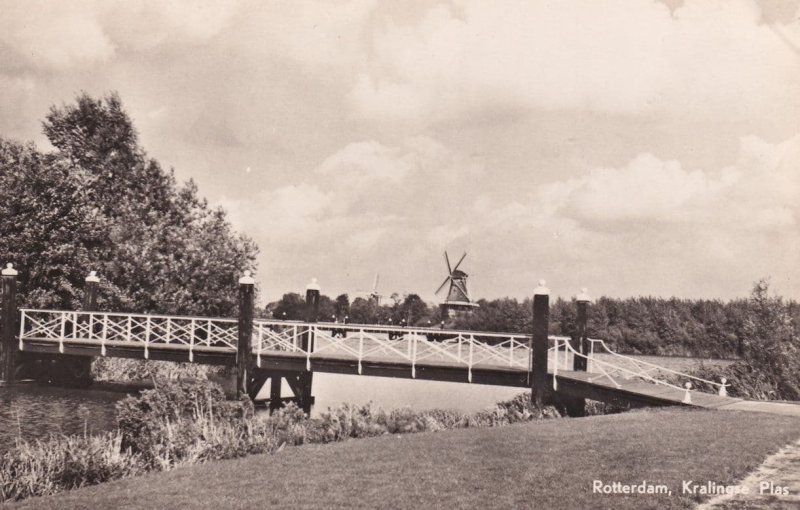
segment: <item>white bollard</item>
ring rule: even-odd
[[[721,384],[718,392],[719,396],[726,397],[728,396],[727,389],[727,380],[724,376],[721,379]]]
[[[691,404],[692,402],[690,391],[692,386],[691,382],[686,382],[685,385],[686,391],[682,402],[685,404]]]

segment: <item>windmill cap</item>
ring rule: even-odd
[[[548,295],[550,294],[550,290],[546,287],[546,284],[545,280],[539,280],[538,285],[534,290],[534,295]]]
[[[90,271],[89,275],[85,278],[85,282],[99,282],[99,278],[96,271]]]
[[[306,290],[308,291],[309,290],[320,291],[320,286],[318,283],[317,278],[312,278],[310,283],[306,286]]]
[[[7,263],[7,266],[0,273],[4,276],[14,276],[18,275],[18,272],[14,269],[13,268],[13,264],[11,263]]]
[[[580,288],[580,293],[576,296],[576,300],[579,302],[587,302],[591,301],[591,298],[588,293],[586,288]]]

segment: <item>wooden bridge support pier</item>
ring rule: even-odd
[[[86,387],[92,384],[91,369],[93,357],[89,356],[66,354],[50,354],[27,352],[21,349],[16,339],[19,325],[17,320],[7,322],[13,326],[10,333],[13,350],[14,377],[17,381],[33,379],[42,384],[53,384],[77,387]],[[82,311],[97,311],[97,291],[99,280],[95,271],[91,271],[85,280],[84,294],[82,304]],[[87,328],[88,317],[80,316],[78,321]],[[15,320],[19,315],[19,310],[14,302],[13,311]],[[9,284],[15,287],[9,294],[15,294],[16,281],[12,283],[9,278]],[[16,279],[16,274],[8,276]]]
[[[56,374],[58,374],[58,383],[83,387],[89,386],[92,382],[91,369],[92,362],[94,358],[89,356],[60,356],[56,361]],[[89,275],[85,278],[84,292],[82,306],[83,311],[93,312],[98,310],[97,303],[97,296],[99,281],[100,281],[95,271],[91,271]],[[83,324],[89,323],[89,317],[81,317]]]
[[[590,349],[587,330],[588,316],[588,306],[590,299],[584,287],[576,299],[577,314],[575,332],[570,341],[571,347],[576,351],[588,357]],[[574,395],[569,395],[561,393],[556,400],[556,405],[563,408],[567,415],[572,416],[585,416],[585,411],[586,401],[585,397]],[[574,356],[573,361],[573,370],[586,372],[588,369],[588,362],[587,358],[580,356]]]
[[[269,406],[270,410],[278,410],[285,402],[294,401],[305,413],[309,414],[315,400],[312,394],[313,378],[313,371],[295,371],[260,369],[255,369],[246,393],[254,400],[263,387],[269,382],[270,388]],[[320,294],[320,288],[315,278],[306,288],[306,322],[312,324],[316,323],[318,319]],[[313,348],[314,336],[313,332],[310,328],[302,337],[300,346],[303,352]],[[281,394],[283,380],[295,396],[284,398]],[[250,348],[248,343],[248,353]]]
[[[19,349],[15,338],[15,333],[17,326],[16,286],[17,272],[10,263],[1,271],[2,277],[2,308],[0,318],[0,383],[11,384],[17,380],[18,358]]]
[[[532,345],[531,352],[532,359],[531,366],[531,398],[536,407],[541,409],[546,405],[552,405],[569,416],[585,416],[586,401],[584,397],[557,391],[551,378],[548,374],[548,354],[549,342],[548,338],[549,320],[549,292],[544,281],[540,281],[538,286],[534,289]],[[586,289],[582,289],[577,299],[577,315],[576,334],[571,340],[572,346],[579,352],[588,355],[589,349],[589,342],[587,334],[588,304],[590,300],[586,293]],[[576,355],[573,362],[573,371],[587,371],[587,359]]]
[[[244,275],[239,280],[238,307],[238,330],[236,360],[236,385],[237,397],[240,398],[244,395],[251,395],[253,390],[253,381],[250,376],[252,365],[252,340],[254,305],[254,287],[255,281],[252,277],[250,272],[246,271]]]
[[[587,289],[583,288],[576,299],[577,313],[575,333],[571,340],[571,344],[573,349],[585,356],[589,356],[590,352],[590,348],[587,330],[588,316],[588,305],[591,299],[587,293]],[[576,356],[573,359],[573,370],[586,372],[588,369],[588,360],[586,357]]]
[[[552,393],[548,373],[548,357],[549,341],[548,337],[549,319],[549,290],[545,286],[544,280],[540,280],[538,286],[534,289],[533,308],[533,320],[531,354],[532,358],[530,378],[532,403],[541,410],[552,401]]]
[[[312,392],[313,372],[308,371],[298,373],[298,385],[299,395],[296,391],[298,398],[298,404],[306,413],[310,413],[313,399]],[[306,304],[307,322],[314,324],[318,321],[320,293],[320,287],[315,277],[306,287]],[[303,339],[303,350],[313,350],[315,340],[313,332],[309,330]]]

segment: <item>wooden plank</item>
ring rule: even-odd
[[[463,367],[454,367],[431,365],[416,365],[414,377],[410,365],[397,362],[382,362],[362,361],[362,375],[411,379],[434,380],[468,383],[468,371]],[[472,383],[517,387],[528,387],[527,372],[519,371],[473,368],[472,373]],[[332,358],[311,358],[311,372],[321,372],[358,375],[358,364],[356,360],[351,360]],[[262,355],[262,369],[306,372],[306,357],[277,356],[266,356]]]
[[[235,366],[236,361],[235,352],[219,350],[214,352],[200,351],[194,351],[194,363],[216,365]],[[144,351],[141,345],[132,346],[106,345],[106,357],[115,357],[133,359],[144,359]],[[188,362],[188,350],[158,349],[153,349],[151,345],[147,359],[178,362]],[[102,356],[100,344],[73,344],[64,343],[64,354],[69,354],[81,356]],[[33,341],[25,341],[24,351],[34,353],[59,354],[59,345],[51,342],[41,343]]]

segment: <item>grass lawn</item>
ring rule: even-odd
[[[10,505],[15,508],[196,508],[216,510],[234,508],[481,508],[688,508],[699,499],[681,495],[681,480],[732,484],[760,464],[767,455],[800,436],[800,419],[757,413],[742,413],[681,409],[635,411],[623,414],[575,419],[551,420],[491,429],[471,429],[352,440],[344,443],[287,448],[273,456],[256,456],[184,468],[165,473],[155,473]],[[592,481],[639,483],[643,480],[670,486],[673,495],[592,495]]]

